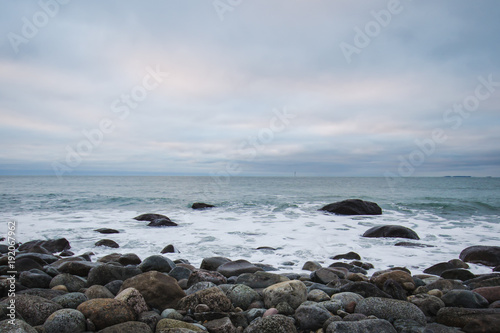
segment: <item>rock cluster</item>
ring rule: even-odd
[[[0,332],[30,332],[173,333],[181,332],[240,333],[266,333],[403,332],[437,333],[456,332],[500,332],[500,272],[476,276],[469,271],[467,263],[458,259],[436,264],[426,269],[426,274],[414,275],[404,267],[368,273],[374,266],[362,261],[359,255],[352,252],[331,257],[341,259],[326,267],[317,262],[305,262],[303,274],[275,274],[245,260],[232,260],[222,257],[204,258],[199,269],[181,261],[174,262],[162,255],[154,255],[142,260],[133,254],[112,254],[91,262],[88,255],[65,258],[53,254],[71,248],[66,240],[31,241],[17,252],[17,258],[31,261],[17,267],[16,286],[16,320],[10,321],[8,290],[11,282],[6,279],[7,261],[6,256],[0,257],[0,296]],[[464,250],[462,259],[496,265],[499,259],[496,248],[475,247]]]

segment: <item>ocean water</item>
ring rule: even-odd
[[[159,253],[167,244],[173,244],[181,253],[165,254],[172,260],[183,258],[198,266],[204,257],[219,256],[272,265],[282,271],[301,272],[302,265],[310,259],[326,265],[333,263],[331,256],[352,251],[361,255],[363,261],[372,263],[378,269],[404,265],[415,274],[436,263],[456,258],[464,248],[474,245],[500,245],[500,178],[405,178],[396,183],[389,183],[383,178],[304,178],[240,177],[224,178],[202,177],[102,177],[86,176],[64,177],[61,181],[54,177],[38,177],[0,176],[0,233],[5,236],[10,219],[17,221],[16,238],[20,242],[38,239],[68,238],[76,255],[92,250],[96,255],[94,259],[113,252],[135,253],[142,258]],[[317,211],[324,205],[349,198],[357,198],[376,202],[383,208],[383,216],[339,216]],[[421,237],[419,241],[391,238],[362,238],[362,234],[371,227],[386,224],[396,224],[411,228]],[[180,225],[175,227],[154,228],[132,218],[143,213],[162,213]],[[117,249],[95,247],[94,243],[103,238],[113,239],[121,246]],[[200,211],[189,208],[194,201],[215,204],[216,208]],[[429,245],[424,248],[407,248],[393,245],[403,240]],[[118,229],[120,234],[102,235],[93,230],[104,227]],[[490,272],[492,268],[471,264],[471,270],[476,273]],[[276,250],[258,250],[257,247],[270,247]]]

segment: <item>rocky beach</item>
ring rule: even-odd
[[[171,244],[161,252],[142,259],[134,253],[112,253],[98,258],[90,251],[76,256],[71,250],[71,243],[65,238],[47,240],[35,240],[21,244],[7,244],[0,246],[1,332],[98,332],[171,333],[190,332],[233,333],[311,332],[320,333],[347,332],[403,332],[407,333],[500,332],[500,247],[476,245],[465,248],[457,258],[431,265],[421,274],[413,274],[407,267],[394,267],[384,270],[376,270],[373,265],[354,252],[325,254],[325,261],[304,261],[300,273],[283,272],[266,263],[253,263],[241,258],[211,257],[202,258],[199,268],[182,259],[170,260],[168,256],[177,250]],[[345,200],[320,209],[334,214],[367,215],[383,214],[375,203],[358,200]],[[409,239],[414,241],[400,243],[417,245],[418,235],[411,229],[396,225],[371,227],[363,236]],[[134,219],[148,222],[151,228],[171,228],[175,224],[168,217],[158,214],[143,214]],[[490,266],[491,273],[475,274],[469,270],[469,263]],[[95,246],[118,247],[114,241],[103,238]],[[116,233],[114,229],[102,228],[95,231],[104,235]],[[198,203],[192,209],[212,208]]]

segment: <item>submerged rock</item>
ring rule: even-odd
[[[108,239],[102,239],[95,243],[95,246],[103,246],[113,248],[119,248],[119,244],[112,240]]]
[[[382,215],[382,210],[377,204],[373,202],[365,201],[358,199],[348,199],[346,200],[329,204],[321,208],[320,210],[325,211],[336,214],[343,215]]]
[[[374,237],[379,238],[383,237],[394,238],[403,238],[414,239],[419,240],[420,239],[416,232],[406,227],[401,226],[397,225],[384,225],[380,226],[373,227],[367,230],[361,237]]]
[[[196,202],[197,203],[193,203],[191,208],[194,209],[203,209],[216,207],[213,205],[204,203]]]
[[[147,213],[149,214],[144,214],[134,217],[135,220],[142,221],[147,221],[151,222],[147,225],[149,226],[177,226],[177,224],[169,219],[167,216],[159,214]]]

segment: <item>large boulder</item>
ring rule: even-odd
[[[120,292],[128,288],[135,288],[141,293],[148,305],[161,311],[167,308],[176,308],[179,300],[185,296],[185,294],[175,279],[165,274],[155,271],[150,271],[125,280],[120,290]]]
[[[401,226],[397,225],[384,225],[380,226],[373,227],[367,230],[361,237],[371,237],[382,238],[380,237],[397,238],[420,239],[416,232],[406,227]]]
[[[43,325],[44,330],[47,332],[70,333],[78,333],[86,331],[86,318],[81,312],[74,309],[62,309],[55,312],[49,316]]]
[[[26,252],[31,252],[32,248],[40,247],[46,250],[50,253],[63,252],[61,251],[67,250],[71,248],[70,244],[68,240],[64,238],[48,240],[35,240],[24,243],[18,248],[19,251]]]
[[[15,298],[16,310],[26,322],[32,326],[42,325],[50,315],[58,310],[62,309],[61,305],[57,303],[47,299],[37,296],[22,294],[18,294]]]
[[[231,261],[223,264],[218,267],[217,271],[223,275],[228,278],[232,276],[238,276],[244,273],[254,273],[258,271],[263,271],[263,269],[254,265],[246,260],[240,259],[242,260]]]
[[[381,319],[410,319],[415,321],[424,327],[426,323],[425,314],[414,304],[405,301],[378,297],[369,297],[371,298],[366,298],[358,302],[355,308],[355,313],[361,313],[367,316],[373,315]]]
[[[479,308],[484,308],[488,307],[489,303],[484,297],[479,294],[469,290],[451,290],[441,297],[441,300],[449,307]]]
[[[73,275],[77,275],[83,277],[87,277],[91,269],[98,266],[103,265],[100,263],[84,261],[66,261],[61,264],[58,269],[59,273],[68,273]]]
[[[459,256],[461,260],[465,262],[469,262],[478,264],[482,264],[488,266],[496,266],[500,265],[500,246],[472,246],[465,249],[461,252]]]
[[[147,221],[151,222],[147,225],[149,226],[177,226],[177,224],[169,219],[168,217],[160,214],[156,214],[148,213],[149,214],[144,214],[134,217],[135,220],[142,221]]]
[[[85,317],[94,323],[96,329],[100,330],[110,326],[129,321],[135,321],[136,316],[132,309],[125,303],[119,300],[106,298],[107,299],[95,299],[89,300],[81,304],[77,308],[77,310],[84,314]]]
[[[226,263],[231,261],[230,259],[223,257],[211,257],[207,258],[204,258],[201,263],[200,268],[201,269],[212,271],[216,271],[219,266]]]
[[[348,199],[346,200],[329,204],[321,208],[320,210],[325,211],[336,214],[343,215],[382,215],[382,210],[377,204],[373,202],[365,201],[358,199]]]
[[[298,308],[301,304],[307,300],[307,288],[303,282],[296,280],[292,280],[279,283],[272,285],[263,290],[263,295],[265,306],[268,308],[276,307],[279,303],[285,302],[289,305],[294,309]]]

